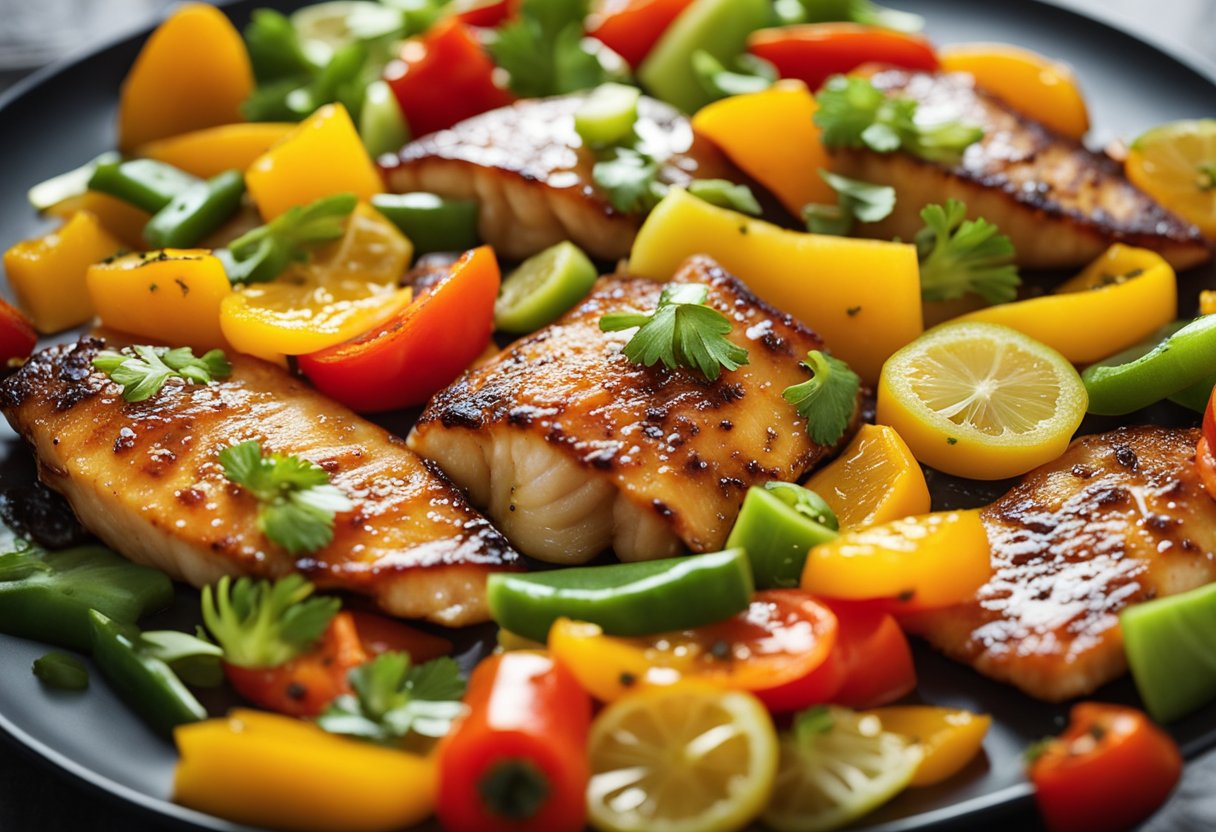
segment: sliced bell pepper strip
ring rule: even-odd
[[[438,252],[463,252],[476,246],[478,242],[477,226],[479,213],[479,204],[473,200],[446,199],[430,193],[410,193],[406,194],[381,194],[372,198],[371,205],[401,230],[413,244],[416,255]]]
[[[522,0],[455,0],[445,9],[462,22],[470,26],[486,28],[495,28],[518,14]]]
[[[586,818],[585,793],[589,776],[586,747],[591,715],[591,701],[568,670],[544,654],[520,651],[491,656],[473,671],[465,701],[469,711],[438,747],[439,782],[438,815],[444,828],[453,832],[495,832],[499,830],[542,829],[548,832],[581,832]]]
[[[872,708],[898,700],[916,688],[917,678],[910,647],[906,636],[894,617],[874,604],[834,601],[826,603],[836,616],[838,623],[837,650],[845,679],[831,701],[852,708]]]
[[[261,122],[228,124],[187,133],[151,142],[136,149],[135,155],[168,164],[200,178],[209,178],[230,170],[244,171],[260,156],[293,131],[297,125],[287,122]]]
[[[844,22],[813,23],[762,30],[752,33],[747,42],[748,52],[775,65],[781,78],[801,80],[810,90],[817,90],[833,74],[846,74],[867,63],[885,64],[911,70],[936,71],[940,65],[932,44],[925,37],[875,26]]]
[[[239,209],[245,189],[244,179],[240,171],[230,170],[188,188],[180,193],[169,203],[155,213],[144,228],[144,238],[152,248],[186,248],[197,245],[231,218]]]
[[[750,487],[726,545],[746,550],[758,588],[798,587],[808,551],[814,546],[835,539],[835,517],[829,507],[813,492],[790,483],[769,483],[765,487]]]
[[[1133,679],[1149,713],[1159,722],[1171,722],[1216,700],[1216,647],[1206,635],[1216,631],[1216,583],[1186,593],[1157,599],[1129,607],[1120,614],[1120,626]],[[1199,453],[1210,455],[1205,445]]]
[[[536,641],[545,641],[553,622],[562,617],[591,622],[612,635],[646,635],[696,627],[727,618],[747,608],[753,590],[747,551],[735,548],[717,553],[633,563],[625,563],[515,575],[501,574],[491,575],[487,583],[487,599],[493,620],[509,631]]]
[[[37,341],[37,334],[30,323],[20,311],[0,298],[0,373],[12,362],[21,361],[29,357]],[[12,273],[8,272],[11,281]]]
[[[452,653],[453,643],[446,638],[423,631],[382,615],[363,611],[353,611],[349,613],[353,619],[359,642],[369,659],[387,652],[403,652],[408,654],[414,663],[420,664]]]
[[[921,762],[909,785],[916,787],[930,786],[945,781],[959,772],[979,754],[983,740],[992,722],[992,716],[949,708],[925,706],[881,707],[868,712],[880,718],[884,730],[903,735],[917,743],[923,754]]]
[[[619,55],[634,69],[640,65],[663,34],[682,12],[691,4],[693,0],[605,0],[588,20],[587,34],[602,42]]]

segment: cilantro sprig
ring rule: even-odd
[[[950,198],[944,207],[936,204],[926,206],[920,213],[925,225],[915,237],[920,263],[922,297],[926,300],[949,300],[959,298],[968,293],[978,294],[991,304],[1004,303],[1015,299],[1021,280],[1013,262],[1015,251],[1010,239],[985,219],[966,220],[966,204]]]
[[[816,97],[818,108],[813,119],[821,129],[822,142],[829,147],[864,147],[880,153],[890,153],[900,149],[926,160],[949,164],[957,162],[966,148],[983,138],[984,132],[982,128],[955,121],[924,125],[916,122],[918,104],[915,100],[888,97],[866,78],[837,75],[830,78]]]
[[[155,395],[169,378],[180,378],[191,384],[206,385],[230,375],[232,368],[223,351],[215,348],[197,358],[189,347],[169,348],[144,345],[138,345],[117,350],[105,350],[97,354],[92,363],[95,368],[109,376],[111,380],[123,387],[123,399],[129,402],[145,401]]]
[[[350,192],[322,198],[303,206],[294,206],[268,223],[251,230],[230,243],[228,247],[215,252],[223,263],[230,281],[245,284],[271,281],[278,277],[291,263],[308,261],[313,247],[339,239],[344,235],[348,218],[357,205],[357,197]]]
[[[877,222],[889,216],[895,207],[896,195],[894,188],[849,178],[820,169],[818,174],[838,195],[837,205],[811,203],[803,207],[803,217],[811,233],[842,236],[849,234],[857,221],[868,222]]]
[[[202,616],[206,629],[222,649],[225,662],[244,668],[271,668],[280,666],[311,649],[321,637],[340,608],[340,600],[332,597],[312,597],[315,587],[297,573],[273,582],[242,577],[234,582],[226,575],[213,587],[207,586],[202,589]]]
[[[521,97],[530,98],[565,94],[594,87],[612,77],[585,39],[584,20],[589,12],[588,0],[523,0],[516,18],[499,29],[488,47],[497,65],[508,73],[510,91]]]
[[[396,745],[410,733],[432,738],[443,737],[464,709],[461,699],[465,686],[456,661],[446,657],[430,661],[420,665],[413,665],[407,652],[387,652],[347,673],[353,693],[339,696],[318,720],[318,725],[328,732],[356,737],[387,745]]]
[[[663,289],[656,309],[650,312],[617,312],[604,315],[600,321],[600,329],[606,332],[623,331],[637,327],[637,331],[625,345],[623,353],[631,361],[649,367],[661,362],[668,369],[683,367],[698,371],[710,381],[717,380],[723,368],[730,372],[748,363],[748,351],[727,339],[732,327],[729,318],[707,304],[708,287],[700,284],[673,283]]]
[[[259,441],[251,440],[223,449],[219,454],[219,459],[228,480],[242,487],[259,501],[257,519],[258,527],[269,540],[292,554],[315,552],[332,542],[335,513],[352,509],[354,504],[343,492],[330,483],[329,474],[317,464],[297,457],[279,454],[264,455]]]
[[[783,398],[795,407],[800,416],[807,422],[808,437],[817,444],[832,445],[839,441],[846,431],[854,413],[860,382],[858,375],[843,361],[817,350],[809,351],[802,365],[814,374],[809,380],[786,388],[783,392]]]

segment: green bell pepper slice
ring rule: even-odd
[[[558,618],[565,617],[597,624],[609,635],[636,636],[693,628],[725,619],[748,607],[754,587],[746,553],[739,548],[715,553],[650,561],[566,569],[528,574],[496,573],[487,582],[487,597],[492,617],[505,630],[535,641],[546,641],[550,627]]]
[[[191,186],[177,195],[163,208],[152,216],[145,226],[143,232],[144,239],[154,248],[192,248],[218,229],[238,211],[246,186],[241,171],[231,170]]]
[[[741,547],[748,552],[757,588],[798,588],[809,550],[814,546],[831,541],[837,536],[838,522],[830,507],[817,493],[791,483],[771,482],[762,487],[754,486],[749,489],[735,525],[727,540],[727,547]]]
[[[154,214],[160,211],[186,190],[203,181],[173,166],[150,159],[135,159],[121,162],[109,161],[97,165],[88,181],[88,189],[102,192]]]
[[[480,204],[472,200],[445,199],[430,193],[417,192],[405,194],[380,194],[372,197],[372,206],[400,229],[411,240],[416,255],[437,252],[462,252],[476,246],[479,240],[477,228]]]
[[[1216,584],[1210,584],[1186,593],[1158,599],[1129,607],[1120,614],[1120,622],[1126,653],[1135,684],[1150,715],[1159,722],[1169,722],[1194,711],[1216,699],[1216,599]]]
[[[89,684],[89,676],[87,668],[79,658],[71,654],[55,651],[44,655],[34,661],[32,667],[33,674],[48,687],[59,690],[78,692],[86,690]]]
[[[179,725],[204,720],[209,714],[165,662],[140,648],[140,634],[138,628],[115,621],[94,609],[88,614],[93,637],[92,652],[94,661],[119,696],[143,718],[148,725],[166,737]]]

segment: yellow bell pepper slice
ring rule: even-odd
[[[703,107],[691,120],[694,131],[712,141],[742,170],[774,194],[792,215],[800,218],[803,207],[809,203],[836,203],[836,195],[819,174],[819,168],[830,168],[828,153],[821,142],[819,127],[812,121],[816,106],[813,96],[800,81],[781,81],[768,90],[729,97]]]
[[[181,756],[174,777],[174,800],[179,804],[239,823],[268,828],[306,832],[390,832],[414,826],[432,815],[438,787],[434,759],[329,734],[311,723],[269,713],[238,709],[225,717],[178,727],[174,736]]]
[[[1199,311],[1200,315],[1216,314],[1216,290],[1205,290],[1200,293],[1199,306]]]
[[[841,533],[835,540],[812,548],[805,564],[801,585],[804,590],[826,598],[842,600],[887,600],[895,612],[908,612],[946,607],[967,601],[991,576],[990,544],[978,510],[933,513]]]
[[[669,650],[660,653],[623,638],[610,637],[596,624],[560,618],[550,628],[547,645],[551,655],[569,669],[584,689],[600,702],[613,702],[639,689],[674,684],[684,677],[693,673],[697,655],[691,651],[680,652]]]
[[[140,249],[144,247],[142,232],[151,215],[137,207],[104,193],[93,191],[87,191],[81,194],[64,199],[48,208],[45,213],[66,222],[80,212],[87,212],[96,216],[102,227],[131,249]]]
[[[86,275],[91,265],[116,254],[123,245],[103,228],[95,215],[83,211],[75,214],[59,229],[41,237],[20,242],[4,253],[4,266],[8,281],[16,295],[19,305],[40,333],[55,333],[84,323],[94,316],[93,306],[86,288]]]
[[[1146,339],[1161,327],[1175,319],[1177,311],[1177,284],[1174,270],[1158,253],[1145,249],[1115,244],[1078,275],[1060,286],[1050,295],[990,307],[962,316],[960,321],[982,321],[1006,325],[1048,345],[1075,364],[1088,364],[1111,356]]]
[[[923,331],[918,259],[914,245],[816,235],[791,231],[710,204],[679,190],[673,190],[649,215],[636,238],[628,266],[633,274],[658,281],[669,281],[687,257],[705,253],[743,280],[760,298],[799,319],[821,335],[834,354],[848,362],[866,382],[876,383],[884,360]]]
[[[831,464],[815,473],[804,485],[819,494],[834,511],[842,529],[859,528],[915,515],[925,514],[930,511],[930,496],[922,469],[905,442],[893,428],[885,425],[863,424],[852,441]]]
[[[119,147],[126,152],[154,140],[208,127],[242,121],[240,105],[254,90],[254,78],[248,54],[240,34],[224,13],[208,4],[192,3],[179,8],[152,33],[122,85],[118,117]]]
[[[909,785],[916,787],[930,786],[945,781],[959,772],[980,752],[983,740],[992,722],[991,716],[950,708],[926,706],[892,706],[874,709],[867,713],[878,717],[884,730],[908,737],[919,745],[923,753],[923,758]]]
[[[135,155],[164,162],[201,178],[210,178],[229,170],[245,171],[256,160],[295,129],[296,124],[267,122],[229,124],[207,128],[147,143],[135,149]]]
[[[340,104],[329,104],[320,108],[252,163],[246,174],[247,189],[265,221],[269,221],[293,206],[306,204],[323,197],[350,192],[365,201],[384,190],[381,176],[367,152],[345,107]]]
[[[103,325],[173,347],[188,346],[201,350],[226,346],[219,322],[220,303],[231,294],[231,286],[221,261],[206,250],[168,250],[128,254],[90,267],[87,274],[88,294]]]

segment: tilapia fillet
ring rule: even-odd
[[[471,371],[434,398],[409,436],[410,447],[439,465],[525,554],[553,562],[579,563],[611,547],[625,561],[671,556],[683,550],[710,551],[722,547],[748,486],[770,480],[797,480],[832,449],[810,442],[805,423],[781,395],[784,388],[807,379],[810,373],[799,365],[809,351],[822,346],[818,337],[790,317],[760,302],[741,283],[705,258],[692,258],[673,279],[708,285],[710,303],[732,320],[731,340],[749,350],[750,363],[711,382],[692,370],[643,367],[628,360],[621,351],[633,332],[603,333],[599,318],[611,311],[654,309],[663,285],[622,275],[602,277],[587,298],[555,323],[514,343],[489,363]]]
[[[989,219],[1013,240],[1019,265],[1031,268],[1073,268],[1090,262],[1115,241],[1157,250],[1178,269],[1207,261],[1212,254],[1199,231],[1167,210],[1129,182],[1116,162],[1013,111],[1001,100],[975,87],[970,75],[883,70],[872,76],[871,81],[890,96],[918,101],[918,119],[930,123],[955,120],[984,128],[984,139],[967,148],[959,164],[949,165],[927,161],[902,152],[883,154],[857,148],[833,152],[833,169],[847,176],[895,187],[899,198],[889,219],[859,227],[869,237],[912,239],[922,224],[919,213],[925,205],[955,198],[966,202],[969,216]]]
[[[388,613],[461,626],[488,619],[483,586],[490,571],[519,568],[519,557],[496,530],[467,504],[459,492],[392,436],[268,363],[236,355],[230,378],[202,387],[169,380],[155,396],[141,403],[124,403],[120,387],[92,368],[92,359],[105,345],[99,338],[83,338],[77,343],[49,348],[33,357],[17,374],[0,383],[0,409],[34,450],[43,481],[66,497],[83,524],[109,545],[135,561],[159,568],[175,578],[201,587],[225,575],[279,576],[296,570],[323,587],[369,595]],[[337,515],[333,543],[314,554],[294,557],[270,543],[256,526],[257,500],[227,480],[217,458],[221,449],[252,438],[261,441],[264,451],[289,454],[313,461],[330,473],[332,482],[355,502],[354,510]]]
[[[406,145],[397,156],[380,160],[389,186],[395,192],[427,191],[448,198],[476,199],[480,205],[479,230],[481,238],[507,259],[523,259],[567,238],[595,257],[609,261],[627,257],[642,216],[618,212],[593,183],[594,154],[584,148],[574,125],[574,114],[585,100],[585,94],[526,100],[466,120],[450,128],[421,138]],[[688,119],[673,108],[653,99],[641,98],[635,129],[648,153],[664,161],[658,178],[666,184],[685,185],[695,178],[740,178],[740,174],[711,143],[694,136]]]
[[[1127,671],[1118,616],[1129,605],[1189,590],[1216,580],[1216,503],[1201,486],[1193,462],[1199,431],[1140,426],[1079,438],[1061,458],[1031,473],[982,514],[992,547],[993,576],[968,605],[906,617],[905,625],[950,656],[1042,700],[1059,701],[1087,694]]]

